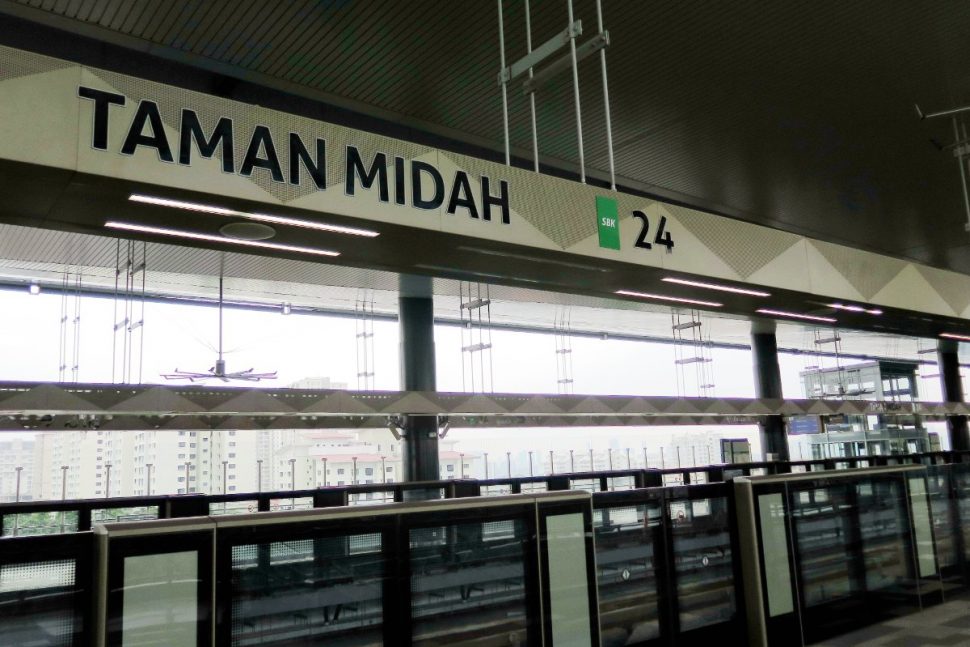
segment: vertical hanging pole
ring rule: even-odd
[[[959,154],[958,159],[960,167],[961,184],[963,193],[964,203],[967,220],[966,226],[970,229],[970,196],[968,196],[968,192],[966,174],[966,170],[963,156]],[[957,119],[954,115],[953,120],[953,126],[955,141],[960,142],[960,134]]]
[[[582,125],[578,68],[575,36],[570,36],[570,51],[571,55],[574,96],[577,132],[578,157],[580,176],[580,182],[585,183],[586,181]],[[569,25],[572,26],[574,21],[573,0],[567,0]]]
[[[604,107],[610,179],[610,189],[616,190],[614,158],[611,121],[611,116],[608,83],[606,57],[606,51],[604,47],[599,53],[600,58],[604,103]],[[602,13],[602,0],[596,0],[596,4],[598,27],[598,31],[601,36],[604,32],[603,20]]]
[[[224,255],[220,255],[220,264],[218,306],[218,360],[221,365],[223,358],[223,311],[224,289]],[[217,365],[217,373],[219,370],[219,365]]]
[[[539,156],[537,136],[536,106],[535,101],[535,92],[530,90],[529,95],[531,123],[531,128],[534,163],[534,171],[539,173]],[[532,49],[531,21],[529,0],[525,0],[526,41],[527,47],[527,53],[531,54]],[[533,69],[531,66],[528,71],[529,79],[533,79]]]
[[[509,128],[508,105],[507,94],[506,67],[504,31],[504,22],[502,0],[497,0],[499,28],[500,54],[501,80],[501,87],[503,107],[503,126],[504,142],[505,162],[506,166],[510,166],[510,151]],[[574,54],[574,64],[575,62],[575,52]]]

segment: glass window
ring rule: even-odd
[[[675,577],[679,609],[680,631],[686,631],[735,619],[736,606],[732,557],[726,497],[670,501],[668,512],[672,528]]]
[[[3,599],[3,611],[0,615],[0,632],[6,645],[41,645],[57,647],[81,644],[75,639],[76,619],[72,591],[75,586],[75,560],[55,560],[7,564],[0,566],[0,580]]]
[[[597,575],[603,647],[619,647],[627,645],[635,636],[637,641],[660,637],[658,586],[656,574],[658,566],[655,547],[662,542],[661,517],[662,511],[659,504],[635,506],[599,509],[594,512],[593,524],[596,541]]]
[[[507,532],[493,541],[482,541],[488,523],[468,523],[449,526],[414,529],[410,530],[412,610],[412,644],[418,647],[443,647],[462,644],[528,645],[529,622],[525,585],[525,563],[528,539],[524,522],[517,519],[501,523]],[[442,603],[448,604],[449,613],[442,613]]]

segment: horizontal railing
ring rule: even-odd
[[[238,493],[141,496],[49,501],[30,501],[0,504],[0,537],[88,531],[97,523],[124,520],[181,518],[210,515],[302,509],[398,502],[414,499],[457,498],[482,495],[495,495],[582,489],[591,493],[664,486],[693,485],[726,481],[739,476],[753,476],[907,464],[929,465],[970,462],[970,451],[930,453],[832,458],[783,462],[756,462],[688,467],[579,472],[522,477],[481,479],[456,479],[422,482],[405,482],[335,486],[310,489]],[[29,516],[46,513],[47,518],[37,519]]]

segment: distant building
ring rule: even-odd
[[[0,501],[13,501],[17,499],[18,485],[18,469],[19,467],[19,500],[29,500],[33,498],[33,483],[35,471],[34,462],[35,441],[27,439],[0,440]]]
[[[790,423],[789,433],[807,440],[814,458],[913,453],[931,450],[931,442],[920,416],[889,414],[876,412],[868,415],[838,415],[822,416],[818,423],[815,417],[794,418]],[[799,373],[806,398],[825,399],[854,399],[896,402],[912,402],[918,400],[917,376],[918,364],[914,362],[881,360],[831,368],[807,370]]]

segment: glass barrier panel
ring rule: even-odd
[[[593,518],[597,563],[597,576],[601,629],[601,643],[603,647],[621,647],[660,637],[658,582],[657,570],[659,566],[656,548],[662,541],[661,517],[663,508],[659,502],[639,505],[594,509]]]
[[[232,547],[232,645],[242,647],[252,645],[339,645],[349,647],[376,647],[383,644],[383,588],[387,579],[380,532],[282,542],[238,545]]]
[[[670,474],[662,474],[662,482],[664,486],[679,485],[685,485],[684,477],[684,473],[674,473]]]
[[[587,559],[587,542],[582,513],[570,513],[546,516],[546,536],[547,542],[549,601],[552,630],[552,644],[558,647],[591,647],[589,586],[585,566]]]
[[[970,561],[970,464],[961,463],[952,465],[952,477],[955,481],[956,501],[960,522],[959,526],[962,537],[962,542],[964,553],[963,557],[964,561]]]
[[[905,490],[902,480],[897,479],[872,478],[859,481],[855,486],[859,513],[858,520],[865,573],[865,588],[870,602],[877,598],[882,602],[904,604],[908,601],[919,604],[913,595],[915,580],[912,570],[911,545],[906,507]],[[925,495],[923,501],[925,507]]]
[[[75,605],[75,560],[35,561],[0,565],[0,643],[13,646],[69,647],[76,644],[75,639],[78,628]]]
[[[481,487],[480,491],[482,496],[504,496],[512,493],[511,486],[510,484],[499,484],[497,485],[490,485]]]
[[[78,511],[64,511],[62,512],[41,512],[17,514],[8,514],[3,516],[3,537],[32,536],[71,533],[78,532]]]
[[[636,482],[634,476],[626,476],[622,477],[614,477],[608,479],[608,487],[609,491],[616,491],[631,490],[636,488]]]
[[[600,483],[599,479],[570,479],[570,489],[575,490],[584,491],[592,493],[599,492],[600,490]]]
[[[859,573],[852,572],[848,567],[855,558],[850,546],[856,510],[849,497],[848,485],[841,484],[829,487],[793,488],[791,495],[791,512],[798,553],[799,577],[802,587],[802,605],[809,608],[851,597],[864,588]]]
[[[962,577],[959,572],[958,537],[959,529],[954,526],[957,501],[950,496],[951,488],[951,468],[947,465],[936,465],[927,468],[927,484],[938,564],[945,580],[961,581]]]
[[[357,493],[349,493],[348,500],[350,506],[376,505],[394,502],[394,490],[384,491]]]
[[[209,514],[213,516],[243,514],[256,513],[258,510],[258,501],[254,500],[247,500],[243,501],[214,502],[209,504]]]
[[[91,512],[91,518],[92,524],[99,523],[107,523],[133,521],[150,520],[158,519],[159,510],[158,506],[131,506],[133,507],[113,508],[107,508],[93,509]]]
[[[714,624],[734,620],[736,605],[727,497],[712,498],[675,500],[668,503],[668,513],[671,523],[673,552],[680,630],[682,632]]]
[[[527,549],[530,539],[522,518],[410,529],[410,547],[412,644],[416,647],[443,647],[465,645],[526,645],[530,623],[525,582]]]
[[[917,559],[917,578],[929,578],[937,575],[937,567],[934,542],[933,538],[931,514],[926,489],[926,482],[922,475],[910,475],[908,479],[909,492]]]
[[[532,493],[543,492],[548,491],[547,483],[542,481],[536,482],[523,482],[521,485],[521,493],[525,494]]]
[[[691,472],[689,476],[691,484],[702,484],[710,482],[707,471],[694,471],[696,472]]]
[[[313,497],[299,497],[297,498],[288,498],[274,499],[270,501],[270,511],[280,511],[307,510],[313,508]]]
[[[166,644],[190,647],[197,644],[198,634],[198,621],[199,553],[193,550],[183,552],[130,556],[124,558],[122,590],[122,628],[121,645],[159,645]]]

